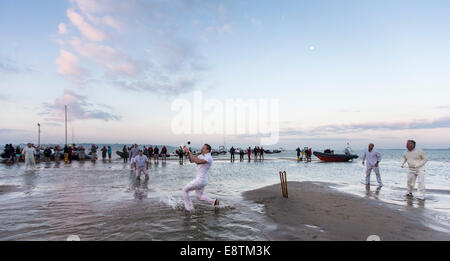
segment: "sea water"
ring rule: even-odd
[[[88,161],[68,163],[39,163],[37,170],[25,170],[23,163],[9,166],[5,164],[0,165],[0,229],[0,240],[66,240],[69,235],[76,235],[82,240],[268,240],[270,231],[276,229],[276,224],[265,217],[262,205],[243,199],[241,192],[279,183],[279,171],[286,171],[288,181],[307,181],[328,182],[338,190],[403,208],[419,208],[429,213],[429,218],[441,224],[432,228],[445,232],[450,223],[450,150],[424,150],[430,160],[426,166],[427,198],[425,202],[405,199],[407,168],[400,169],[402,150],[378,150],[382,153],[381,174],[385,187],[381,188],[364,186],[365,169],[359,159],[349,163],[296,162],[296,151],[286,151],[279,154],[265,155],[266,161],[239,161],[239,154],[233,163],[225,156],[216,157],[209,173],[209,184],[204,192],[209,196],[220,199],[221,207],[216,209],[206,203],[197,201],[193,192],[192,196],[195,212],[185,212],[181,189],[196,176],[196,165],[185,162],[181,166],[177,160],[169,160],[165,163],[151,164],[149,181],[136,181],[134,173],[130,169],[130,165],[114,155],[112,162],[99,160],[95,162]],[[376,180],[373,172],[372,183],[376,186]],[[355,151],[361,156],[363,151]]]

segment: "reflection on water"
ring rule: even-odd
[[[136,180],[135,174],[130,168],[130,164],[117,159],[111,161],[60,163],[41,163],[36,170],[25,171],[23,165],[17,166],[0,165],[0,186],[9,188],[0,194],[0,240],[64,240],[70,235],[78,235],[83,240],[266,240],[267,229],[276,229],[275,225],[265,218],[262,206],[242,199],[241,192],[279,182],[279,171],[287,171],[288,181],[321,181],[335,183],[338,189],[364,197],[419,209],[438,211],[437,215],[433,213],[431,218],[436,219],[442,224],[448,224],[450,213],[449,175],[450,163],[448,159],[449,153],[444,151],[428,152],[431,161],[427,167],[427,175],[426,179],[428,191],[426,202],[406,198],[406,173],[399,166],[401,151],[384,151],[381,167],[382,176],[385,187],[367,187],[362,184],[364,177],[364,170],[359,161],[348,163],[325,164],[317,162],[307,163],[294,161],[295,152],[276,155],[267,155],[267,160],[263,162],[216,160],[210,171],[210,183],[204,193],[221,200],[222,207],[216,209],[193,198],[195,211],[191,213],[184,211],[181,189],[195,176],[196,165],[185,163],[181,165],[177,159],[169,161],[165,164],[151,164],[149,180]]]

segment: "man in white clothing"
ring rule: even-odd
[[[213,160],[211,154],[211,149],[210,145],[206,144],[202,148],[201,153],[198,157],[194,156],[190,150],[185,146],[184,148],[185,154],[186,152],[191,163],[196,163],[198,166],[197,173],[197,177],[187,185],[183,189],[184,199],[185,203],[185,207],[187,211],[192,211],[193,209],[192,203],[188,192],[195,190],[197,195],[197,199],[200,200],[209,202],[212,206],[218,206],[220,202],[216,199],[212,199],[203,195],[204,190],[208,182],[208,172],[212,164]]]
[[[142,150],[139,150],[138,155],[132,159],[132,164],[134,164],[134,168],[136,172],[136,179],[138,179],[139,180],[142,173],[144,173],[145,177],[146,181],[147,180],[149,179],[149,175],[145,172],[149,169],[149,161],[147,157],[148,156],[143,155],[143,154]]]
[[[381,187],[383,186],[379,169],[379,162],[381,161],[381,157],[379,152],[377,152],[374,148],[374,144],[372,143],[368,145],[368,149],[364,154],[362,163],[364,167],[365,164],[367,168],[366,171],[366,178],[365,185],[370,185],[370,177],[372,170],[376,173],[377,181],[379,186]]]
[[[407,196],[412,197],[413,196],[412,192],[415,186],[416,180],[418,178],[418,194],[417,198],[421,200],[425,200],[425,186],[424,181],[425,169],[425,165],[428,161],[428,160],[423,151],[419,149],[416,149],[416,142],[413,140],[408,140],[406,145],[407,151],[403,154],[401,167],[403,168],[406,163],[408,163],[409,171],[407,181],[407,187],[408,191]]]
[[[138,157],[139,151],[137,143],[136,145],[135,143],[129,151],[130,163],[131,170],[132,169],[135,167],[135,166],[133,162],[133,160],[137,155]]]
[[[36,152],[31,143],[29,143],[26,145],[28,146],[23,149],[22,154],[25,160],[25,167],[27,170],[29,166],[32,166],[34,170],[36,167],[35,158]]]

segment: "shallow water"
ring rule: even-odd
[[[405,199],[406,169],[399,168],[402,150],[383,150],[381,168],[384,187],[379,191],[375,186],[367,190],[361,183],[364,178],[364,170],[360,160],[350,163],[295,162],[295,152],[289,151],[274,155],[266,155],[267,160],[263,162],[228,162],[224,157],[216,159],[210,171],[210,181],[205,193],[214,198],[220,198],[222,207],[217,209],[196,200],[193,192],[194,213],[184,211],[181,190],[195,175],[196,167],[192,164],[179,165],[177,161],[169,161],[165,164],[151,165],[149,181],[136,182],[129,165],[116,158],[111,162],[75,162],[71,164],[41,163],[36,171],[25,171],[23,164],[10,166],[0,164],[0,192],[0,240],[64,240],[70,235],[77,235],[83,240],[267,240],[271,230],[276,229],[275,225],[265,218],[262,206],[242,199],[241,192],[280,182],[278,172],[285,169],[289,181],[321,181],[335,183],[337,189],[365,197],[424,210],[429,218],[438,222],[432,225],[434,229],[445,231],[450,222],[450,151],[425,151],[431,161],[427,164],[426,182],[428,191],[425,203]],[[376,184],[374,175],[372,181]]]

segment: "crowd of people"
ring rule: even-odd
[[[123,162],[126,163],[129,161],[132,163],[132,159],[136,157],[141,151],[143,155],[145,155],[149,160],[153,159],[155,163],[159,163],[159,158],[161,158],[162,162],[166,162],[167,157],[169,156],[168,151],[166,146],[162,146],[161,151],[157,145],[154,148],[151,144],[148,148],[144,145],[143,149],[139,149],[138,145],[136,144],[135,144],[130,147],[129,147],[125,144],[122,149],[122,154]]]
[[[263,147],[256,146],[252,149],[251,147],[248,147],[248,149],[236,149],[233,145],[229,151],[230,155],[230,161],[233,162],[235,161],[235,156],[238,152],[240,161],[244,161],[245,155],[246,153],[248,161],[252,161],[252,157],[254,161],[260,160],[264,160],[264,155],[266,152]]]
[[[57,145],[53,146],[37,146],[29,142],[26,147],[22,148],[18,145],[15,149],[12,144],[5,145],[4,152],[2,156],[7,159],[6,163],[11,164],[17,163],[22,160],[24,162],[26,158],[24,152],[28,147],[29,153],[33,153],[33,158],[35,163],[44,162],[49,162],[53,160],[59,163],[62,159],[66,163],[72,163],[73,160],[78,160],[82,161],[89,159],[93,161],[97,160],[97,153],[98,147],[94,143],[86,154],[86,149],[82,146],[77,146],[76,144],[70,145],[61,146]],[[101,149],[103,161],[107,159],[107,156],[111,161],[112,157],[112,149],[110,145],[105,146]]]
[[[22,148],[19,146],[15,147],[11,144],[6,144],[3,152],[2,157],[7,159],[7,164],[12,164],[17,163],[21,160],[25,161],[26,170],[30,167],[35,168],[36,164],[42,161],[47,162],[54,160],[58,162],[62,160],[66,163],[70,163],[75,159],[82,161],[86,159],[94,161],[97,159],[97,152],[99,147],[94,144],[89,149],[89,153],[86,153],[86,149],[82,146],[71,145],[59,146],[51,146],[43,147],[28,143],[26,147]],[[418,199],[423,199],[425,192],[424,178],[425,170],[425,165],[428,160],[423,151],[416,148],[416,142],[413,140],[408,140],[407,145],[407,150],[402,157],[402,167],[407,163],[409,167],[407,182],[408,193],[407,196],[412,197],[412,191],[417,179],[419,184],[418,195]],[[148,180],[148,175],[146,171],[152,160],[157,164],[160,157],[164,163],[169,155],[166,146],[162,146],[161,150],[156,146],[143,147],[143,149],[139,149],[137,143],[130,147],[124,146],[122,151],[124,164],[130,161],[132,169],[136,170],[138,179],[143,173]],[[375,145],[370,143],[362,158],[362,163],[366,168],[366,175],[365,184],[369,187],[371,171],[374,171],[376,175],[378,186],[383,186],[379,166],[381,159],[381,155],[378,151],[374,149]],[[255,160],[264,160],[264,154],[267,152],[261,147],[255,146],[252,150],[251,146],[247,149],[235,149],[234,146],[229,150],[231,162],[235,162],[235,154],[239,152],[240,161],[244,161],[244,156],[246,152],[248,161]],[[174,152],[179,158],[180,164],[183,164],[184,157],[191,158],[197,156],[201,157],[201,153],[193,153],[191,148],[181,147]],[[311,161],[312,153],[312,149],[307,147],[301,149],[299,147],[296,149],[298,161]],[[112,159],[112,147],[106,144],[101,150],[101,156],[104,161]],[[349,144],[345,150],[345,154],[352,154]],[[211,154],[210,146],[207,153]],[[327,153],[334,153],[331,150]]]
[[[311,162],[312,160],[312,148],[305,147],[302,149],[299,148],[301,147],[297,147],[296,151],[297,153],[297,160],[300,161],[306,160],[306,162]]]

